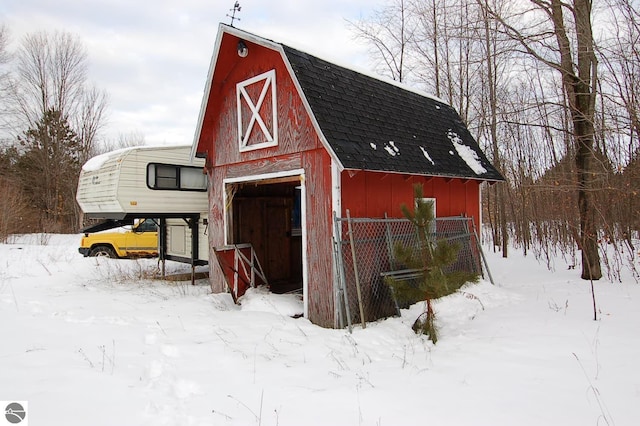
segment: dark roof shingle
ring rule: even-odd
[[[487,180],[503,180],[502,176],[490,163],[454,109],[441,101],[325,61],[282,44],[291,66],[325,138],[346,169],[368,170]]]

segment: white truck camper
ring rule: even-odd
[[[80,174],[76,198],[79,205],[88,218],[105,219],[105,221],[82,230],[84,234],[132,224],[135,219],[150,218],[157,220],[159,227],[159,260],[171,260],[188,263],[194,266],[207,264],[209,254],[207,232],[208,226],[207,211],[208,207],[207,176],[204,172],[204,159],[190,159],[191,145],[141,146],[122,149],[99,155],[86,162]]]

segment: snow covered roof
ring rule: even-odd
[[[324,137],[345,169],[404,173],[498,181],[504,179],[488,160],[454,108],[438,99],[420,94],[415,91],[339,66],[282,44],[283,50],[299,83]]]

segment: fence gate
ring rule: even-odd
[[[366,322],[372,321],[400,314],[389,287],[384,280],[384,276],[403,269],[395,260],[394,247],[399,243],[406,247],[418,246],[417,232],[415,226],[407,219],[388,219],[352,218],[347,214],[347,218],[338,218],[334,214],[335,240],[336,290],[335,288],[337,316],[340,327],[350,327],[359,323],[366,327]],[[489,280],[493,282],[481,248],[472,218],[462,217],[436,218],[433,233],[434,241],[445,240],[451,243],[457,243],[460,248],[456,262],[446,268],[445,272],[459,270],[481,274],[487,273]]]
[[[216,257],[224,274],[225,279],[235,302],[243,295],[249,287],[255,287],[258,285],[269,285],[252,245],[248,243],[240,244],[217,247],[214,249]]]

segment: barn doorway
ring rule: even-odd
[[[292,176],[278,176],[225,182],[227,233],[227,244],[251,244],[261,265],[272,292],[280,294],[287,293],[297,293],[304,294],[304,277],[303,202],[303,180],[300,174]]]

